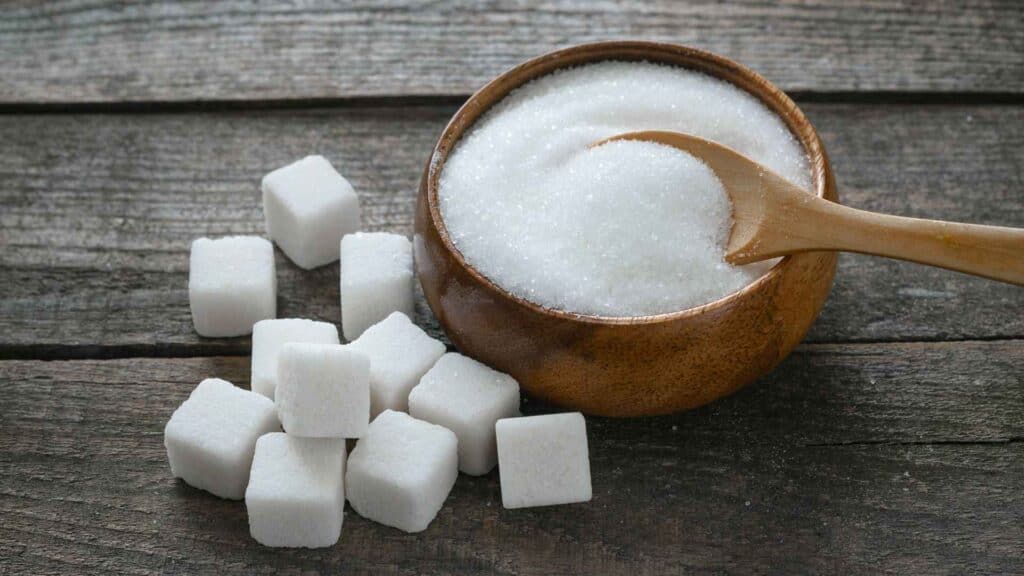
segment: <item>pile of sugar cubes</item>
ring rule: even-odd
[[[485,475],[498,465],[503,505],[514,508],[590,501],[592,491],[584,417],[579,412],[525,417],[519,414],[520,390],[515,379],[447,348],[412,322],[415,283],[412,247],[408,239],[396,234],[359,232],[361,207],[352,186],[322,156],[310,156],[268,174],[261,182],[267,233],[293,262],[307,270],[339,259],[343,344],[335,324],[305,319],[276,319],[277,286],[272,243],[252,235],[194,240],[190,254],[189,297],[195,330],[204,337],[252,335],[251,392],[216,377],[201,381],[166,424],[164,439],[172,474],[191,485],[226,499],[245,499],[251,536],[266,546],[321,547],[333,545],[340,538],[345,500],[362,517],[411,533],[426,529],[443,505],[459,473]],[[349,455],[346,439],[357,439]]]

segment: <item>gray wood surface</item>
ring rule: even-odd
[[[954,2],[895,1],[835,2],[820,0],[778,3],[749,0],[738,2],[613,1],[435,2],[310,2],[273,4],[241,1],[130,3],[92,0],[22,1],[0,6],[0,102],[13,103],[304,99],[399,95],[468,94],[497,73],[529,57],[574,43],[621,38],[660,40],[695,45],[741,60],[786,89],[816,92],[909,91],[1020,94],[1024,89],[1024,31],[1020,25],[1024,13],[1018,0]]]
[[[0,115],[0,204],[0,267],[0,353],[10,357],[42,357],[246,353],[246,339],[201,339],[192,331],[187,298],[188,243],[197,236],[264,232],[257,182],[265,172],[311,152],[323,153],[339,166],[360,193],[366,228],[410,233],[414,194],[426,155],[453,109],[447,106],[173,114]],[[1024,107],[1000,106],[807,104],[805,108],[822,133],[836,169],[842,200],[854,206],[913,216],[1024,226],[1024,132]],[[844,254],[833,295],[809,337],[814,342],[932,340],[1024,337],[1024,291],[1015,287],[912,264]],[[278,251],[279,315],[340,321],[336,264],[308,273],[297,268]],[[421,300],[419,321],[440,334]]]
[[[0,382],[7,398],[0,406],[0,518],[0,553],[13,573],[47,574],[110,571],[183,574],[235,571],[257,574],[314,572],[404,574],[780,573],[1010,574],[1024,572],[1024,503],[1019,495],[1024,476],[1024,388],[1024,346],[1017,342],[804,345],[768,379],[712,406],[671,417],[621,420],[587,419],[595,498],[589,505],[503,510],[496,473],[479,479],[461,476],[440,514],[426,532],[411,535],[364,520],[348,509],[340,543],[328,550],[269,550],[249,539],[244,504],[216,499],[170,478],[161,436],[166,420],[199,379],[216,374],[244,385],[248,378],[247,357],[44,362],[0,361]],[[526,402],[526,414],[551,410]]]
[[[412,536],[365,520],[348,509],[340,543],[326,550],[270,550],[249,539],[244,504],[214,498],[170,478],[161,433],[171,412],[203,377],[219,376],[247,386],[249,339],[199,339],[192,331],[186,288],[188,244],[196,236],[264,232],[257,184],[264,173],[310,152],[324,153],[351,180],[362,198],[365,228],[410,233],[414,191],[428,151],[458,103],[497,72],[555,47],[626,37],[689,43],[738,59],[793,93],[825,139],[845,204],[904,215],[1024,227],[1024,7],[1015,0],[932,2],[891,0],[771,2],[656,1],[386,2],[125,2],[110,0],[11,1],[0,4],[0,458],[0,574],[230,574],[1024,574],[1024,289],[911,264],[843,254],[831,298],[803,345],[774,372],[753,386],[707,407],[670,417],[622,420],[587,418],[595,499],[586,505],[503,510],[497,476],[462,477],[430,529]],[[280,315],[339,321],[337,264],[303,272],[277,252]],[[443,337],[421,298],[416,321]],[[557,409],[523,400],[528,415]]]

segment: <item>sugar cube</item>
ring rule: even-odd
[[[364,354],[339,345],[300,343],[286,343],[279,352],[277,385],[275,391],[275,402],[280,420],[286,432],[294,436],[315,437],[359,438],[364,434],[369,422],[370,403],[369,380],[370,361]]]
[[[359,337],[364,330],[396,311],[412,316],[414,307],[414,285],[412,245],[406,237],[389,233],[356,233],[347,235],[341,239],[340,292],[343,332],[346,339],[353,340]]]
[[[445,352],[445,345],[429,336],[401,312],[393,312],[388,317],[367,329],[347,347],[365,354],[370,360],[370,396],[371,418],[375,417],[386,409],[408,411],[408,394],[422,377]]]
[[[339,259],[339,243],[343,235],[358,231],[360,224],[360,209],[358,199],[351,185],[323,156],[313,155],[268,173],[262,180],[263,203],[267,232],[287,256],[301,268],[311,269]]]
[[[209,337],[225,337],[249,334],[257,321],[276,317],[277,282],[272,244],[265,239],[253,236],[231,236],[217,239],[199,238],[192,242],[190,254],[188,290],[191,313],[195,330],[199,335]]]
[[[359,440],[348,461],[346,477],[347,497],[353,508],[363,517],[409,532],[417,532],[425,529],[437,514],[454,484],[457,476],[457,437],[448,429],[416,419],[404,413],[386,410],[374,419],[365,435]]]
[[[262,436],[256,443],[249,484],[245,492],[245,499],[251,536],[261,544],[276,547],[302,547],[313,548],[331,546],[339,540],[343,521],[346,446],[344,439],[326,438],[300,438],[282,432]]]
[[[164,439],[172,474],[193,486],[227,499],[241,499],[244,495],[257,439],[262,435],[280,430],[272,402],[260,395],[237,387],[222,379],[210,378],[202,381],[173,413],[164,430]]]
[[[470,475],[487,474],[497,463],[495,424],[499,419],[519,416],[519,384],[509,375],[492,369],[477,361],[457,353],[447,353],[426,373],[410,394],[408,400],[410,416],[446,427],[454,432],[458,439],[459,470]]]
[[[340,344],[337,329],[334,324],[304,319],[276,319],[260,321],[253,326],[252,342],[251,389],[273,400],[277,381],[278,357],[281,347],[287,342],[301,342],[325,344]]]
[[[556,414],[503,419],[495,423],[500,481],[503,504],[506,508],[518,508],[590,501],[592,493],[587,439],[584,417],[579,413]]]

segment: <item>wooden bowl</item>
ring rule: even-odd
[[[475,93],[455,114],[435,146],[420,185],[415,223],[414,247],[419,277],[428,303],[451,340],[464,353],[515,377],[530,396],[591,414],[610,416],[660,415],[699,406],[731,393],[765,374],[785,358],[806,333],[827,298],[835,272],[835,253],[808,253],[786,257],[761,278],[737,292],[702,306],[668,314],[629,318],[600,317],[547,309],[511,294],[468,265],[450,239],[441,216],[438,198],[438,180],[451,149],[479,116],[515,88],[557,69],[606,60],[644,60],[686,67],[723,79],[756,96],[782,119],[804,147],[810,160],[814,194],[837,201],[834,178],[820,138],[804,115],[784,93],[756,73],[726,58],[684,46],[652,42],[616,41],[576,46],[534,58],[502,74]]]

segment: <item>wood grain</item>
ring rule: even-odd
[[[0,115],[0,122],[0,354],[8,357],[246,353],[246,339],[200,340],[192,331],[187,302],[187,249],[195,236],[264,232],[257,185],[264,172],[315,151],[328,156],[354,184],[362,200],[365,228],[411,233],[414,193],[426,155],[453,110],[450,106],[409,106],[392,108],[345,108],[332,110],[106,115]],[[1018,128],[1024,121],[1024,109],[1013,106],[946,106],[810,104],[803,107],[820,132],[833,161],[842,200],[853,206],[897,214],[1024,227],[1024,135]],[[832,296],[809,337],[811,341],[920,340],[1021,337],[1024,333],[1024,290],[927,267],[860,256],[842,256]],[[278,253],[280,315],[339,321],[337,264],[304,273]],[[421,300],[419,321],[438,330]]]
[[[460,477],[444,508],[427,532],[410,535],[367,521],[348,510],[340,544],[324,551],[272,550],[258,546],[248,535],[244,504],[219,500],[169,478],[161,433],[168,416],[202,377],[218,375],[242,384],[248,380],[248,358],[139,359],[58,362],[0,361],[0,382],[7,398],[0,406],[0,554],[11,573],[273,573],[326,572],[394,574],[711,573],[1021,573],[1024,542],[1024,419],[1023,342],[1011,342],[821,345],[803,346],[766,380],[704,409],[671,417],[622,420],[588,419],[595,499],[587,505],[503,510],[496,473],[482,478]],[[527,414],[552,410],[526,401]]]
[[[168,416],[201,378],[214,375],[248,383],[248,339],[199,339],[191,330],[186,288],[188,243],[196,236],[263,232],[257,182],[264,172],[311,152],[325,153],[358,188],[368,229],[411,232],[414,193],[427,153],[460,99],[502,70],[540,52],[585,41],[632,38],[689,43],[737,59],[797,95],[826,143],[845,204],[903,215],[1024,227],[1024,74],[1024,12],[1015,0],[981,0],[961,3],[882,0],[855,2],[670,1],[374,2],[122,2],[111,0],[11,1],[0,10],[0,358],[84,358],[210,355],[202,358],[0,362],[0,574],[310,574],[724,574],[1024,574],[1024,290],[939,270],[863,256],[841,256],[836,286],[808,341],[764,381],[702,409],[669,417],[622,420],[588,419],[595,499],[587,505],[507,511],[501,507],[497,475],[460,479],[438,518],[425,534],[407,535],[347,513],[341,543],[327,550],[268,550],[249,539],[244,504],[219,500],[169,478],[161,433]],[[339,321],[337,264],[304,273],[277,252],[281,314]],[[439,332],[420,297],[417,322]],[[128,111],[124,114],[18,114],[17,112]],[[526,414],[554,409],[526,400]]]
[[[0,103],[317,99],[394,95],[465,95],[508,67],[549,50],[583,42],[626,38],[677,42],[711,50],[749,65],[784,89],[819,92],[913,91],[1021,93],[1024,89],[1024,35],[1020,3],[1013,0],[980,0],[966,3],[883,0],[853,3],[818,0],[785,3],[660,0],[641,4],[615,1],[435,2],[400,0],[385,3],[317,1],[274,5],[241,1],[123,3],[110,0],[67,0],[42,3],[23,0],[0,7]]]

